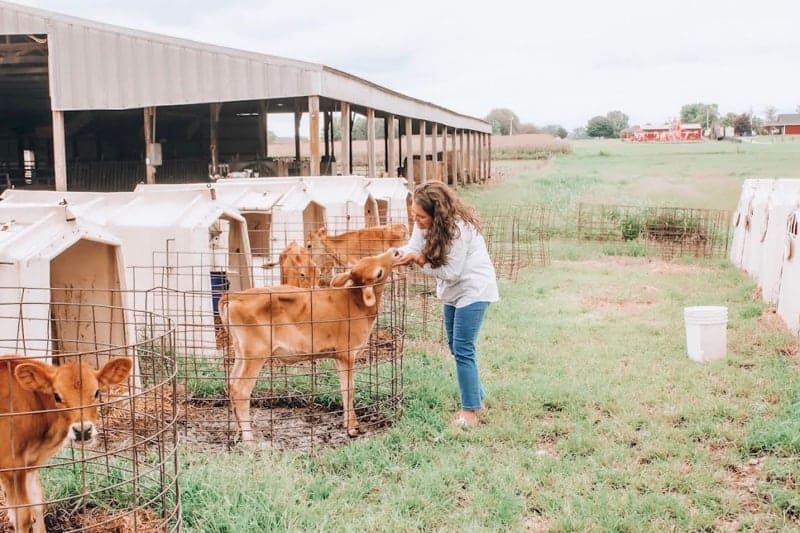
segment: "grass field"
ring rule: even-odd
[[[797,339],[786,333],[777,317],[753,298],[753,283],[723,260],[677,260],[673,262],[614,256],[571,241],[553,242],[551,267],[523,270],[516,283],[501,281],[502,301],[491,307],[480,340],[480,360],[489,409],[484,423],[470,431],[453,430],[447,425],[458,400],[453,363],[439,351],[410,346],[404,361],[406,399],[404,416],[382,436],[353,441],[351,446],[309,454],[183,453],[181,485],[185,530],[194,532],[287,531],[799,531],[800,523],[800,383]],[[483,210],[520,203],[546,203],[562,218],[580,201],[734,209],[742,180],[749,176],[784,177],[800,174],[800,144],[624,145],[618,141],[573,142],[573,152],[544,161],[494,161],[503,176],[484,188],[468,188],[463,194]],[[728,358],[715,364],[697,364],[686,357],[681,308],[700,304],[729,306]]]

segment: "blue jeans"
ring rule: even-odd
[[[479,376],[476,346],[477,337],[486,311],[488,307],[488,302],[477,302],[460,308],[447,304],[443,306],[444,323],[448,339],[449,348],[455,359],[458,382],[460,392],[462,409],[467,410],[478,410],[485,395]]]

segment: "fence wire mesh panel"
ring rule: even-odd
[[[445,335],[441,303],[436,296],[436,280],[431,276],[424,274],[414,265],[409,265],[407,272],[407,283],[408,299],[406,305],[406,336],[408,340],[430,342],[441,344],[445,343]]]
[[[351,392],[359,433],[378,432],[397,418],[402,410],[402,359],[405,335],[406,277],[396,275],[374,287],[375,296],[381,295],[376,314],[364,316],[358,287],[275,288],[254,286],[253,277],[248,278],[238,269],[214,270],[202,255],[172,253],[170,267],[153,266],[150,273],[150,284],[167,284],[146,291],[146,308],[160,312],[174,321],[179,409],[179,431],[187,444],[210,448],[230,449],[242,441],[242,424],[230,400],[232,392],[240,391],[242,383],[250,386],[247,421],[252,427],[255,445],[272,449],[308,449],[345,444],[353,437],[343,423],[348,405],[342,394]],[[244,323],[238,320],[241,315],[230,316],[233,301],[255,302],[262,299]],[[261,343],[255,353],[246,346],[238,350],[236,331]],[[340,381],[352,373],[352,383],[343,389]],[[345,341],[331,345],[326,336]],[[136,277],[141,280],[147,278],[141,271]]]
[[[656,207],[617,205],[580,204],[578,209],[577,232],[578,238],[584,240],[612,241],[636,243],[643,241],[647,255],[656,255],[668,260],[677,256],[691,255],[698,257],[725,257],[728,253],[730,225],[730,212],[725,210],[701,209],[674,207]]]
[[[0,348],[5,355],[0,359],[0,432],[3,436],[0,475],[6,499],[0,503],[0,530],[9,531],[14,520],[20,525],[31,518],[50,531],[178,531],[180,527],[175,391],[174,339],[170,321],[156,314],[119,305],[132,300],[132,294],[107,290],[5,287],[0,289]],[[23,484],[35,486],[39,478],[45,495],[41,513],[16,490]],[[25,392],[26,375],[49,375],[46,393]],[[71,443],[62,447],[65,437]]]
[[[525,205],[523,206],[512,206],[502,214],[489,213],[482,216],[483,232],[498,277],[516,280],[521,269],[530,266],[547,266],[550,262],[550,230],[552,223],[552,211],[548,208],[536,205]]]

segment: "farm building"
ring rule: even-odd
[[[0,152],[0,185],[68,190],[131,190],[138,183],[203,181],[232,172],[246,172],[250,175],[352,174],[350,122],[356,114],[365,116],[370,133],[376,119],[385,119],[387,138],[378,147],[372,134],[368,140],[367,176],[377,176],[375,151],[383,149],[387,175],[396,176],[402,156],[417,154],[425,160],[427,138],[439,138],[438,145],[462,153],[469,180],[481,181],[488,176],[491,124],[394,91],[324,65],[216,46],[100,23],[0,1]],[[269,117],[277,113],[293,115],[295,127],[295,156],[287,160],[271,157],[268,139]],[[301,118],[307,118],[308,155],[300,155]],[[342,125],[341,141],[334,142],[334,114]],[[413,165],[404,170],[410,183],[414,183]]]
[[[631,142],[690,142],[702,140],[702,127],[698,124],[683,124],[676,120],[673,124],[636,126],[621,131],[620,136],[621,140]]]
[[[800,113],[795,113],[793,114],[779,114],[774,122],[764,124],[771,135],[783,135],[787,136],[796,135],[800,135]]]

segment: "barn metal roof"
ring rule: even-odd
[[[48,42],[49,87],[52,109],[61,111],[131,109],[143,107],[299,97],[315,95],[405,117],[439,123],[452,127],[490,133],[492,126],[482,120],[455,112],[434,104],[410,97],[325,65],[240,50],[121,27],[0,1],[0,34],[46,34]]]

